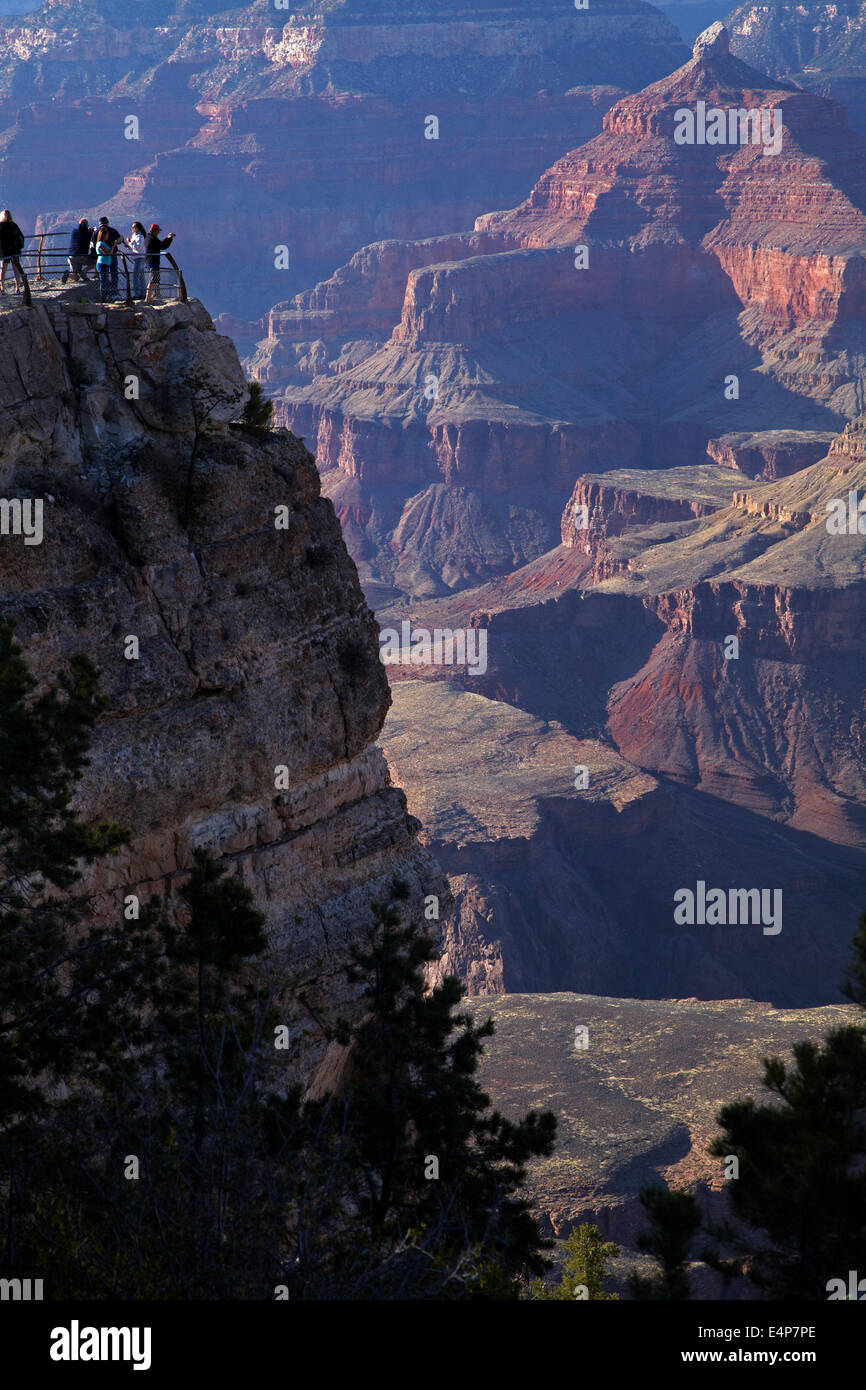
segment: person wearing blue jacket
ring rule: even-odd
[[[62,282],[66,283],[70,273],[74,279],[86,282],[88,278],[86,272],[86,268],[89,258],[91,231],[86,217],[80,219],[78,225],[71,231],[68,250],[68,260],[69,270],[63,273]]]

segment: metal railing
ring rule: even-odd
[[[68,247],[70,231],[27,234],[24,248],[12,262],[23,282],[22,304],[31,305],[33,292],[55,290],[64,287],[88,286],[88,297],[102,299],[95,254],[81,261],[79,272],[72,272]],[[108,301],[118,301],[132,305],[137,298],[152,301],[158,297],[187,302],[188,297],[183,275],[172,255],[166,251],[161,252],[158,275],[144,257],[137,257],[119,247],[108,277]]]

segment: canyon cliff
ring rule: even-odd
[[[482,216],[466,234],[369,245],[317,288],[271,310],[249,368],[276,395],[279,418],[308,439],[383,627],[484,633],[488,648],[484,671],[422,662],[388,667],[396,698],[382,744],[424,822],[424,837],[448,873],[457,904],[442,959],[480,993],[562,989],[642,996],[752,997],[796,1006],[834,1000],[859,910],[866,843],[866,772],[859,733],[864,682],[863,577],[856,538],[829,534],[825,508],[866,483],[859,423],[866,365],[860,340],[866,237],[866,145],[837,104],[760,73],[730,53],[726,28],[717,24],[697,39],[692,59],[667,78],[611,106],[601,134],[557,162],[516,210]],[[783,930],[765,933],[760,924],[675,922],[676,895],[701,883],[727,891],[761,886],[785,902]],[[683,112],[694,114],[700,109],[764,114],[780,140],[712,145],[677,140]]]
[[[646,1181],[694,1185],[708,1215],[721,1215],[720,1170],[704,1153],[719,1102],[757,1089],[760,1057],[851,1016],[837,1006],[866,874],[866,575],[857,501],[865,493],[866,126],[835,35],[806,52],[801,37],[830,7],[742,11],[700,35],[690,58],[661,14],[636,0],[431,6],[428,1],[318,0],[280,15],[261,0],[241,12],[158,0],[141,26],[118,0],[56,0],[10,25],[0,72],[0,166],[45,228],[85,209],[179,225],[179,257],[193,288],[204,281],[284,428],[259,432],[236,422],[246,385],[236,351],[198,302],[134,310],[55,297],[0,313],[3,492],[46,499],[44,544],[0,540],[0,590],[41,686],[78,650],[98,661],[108,702],[79,798],[85,810],[132,826],[132,846],[88,878],[101,917],[182,877],[194,847],[209,844],[249,885],[267,919],[274,963],[303,980],[311,1017],[344,1005],[339,961],[378,898],[439,902],[443,953],[430,975],[459,974],[478,1020],[493,1012],[499,1029],[482,1062],[482,1084],[509,1115],[550,1104],[561,1121],[557,1156],[531,1172],[531,1193],[546,1230],[561,1236],[586,1219],[629,1247],[644,1220],[636,1195]],[[484,663],[381,662],[377,625],[484,637]],[[753,141],[681,143],[681,113],[740,110]],[[781,137],[772,149],[750,117],[764,112]],[[706,894],[720,894],[729,917],[707,916]],[[573,1049],[577,1023],[591,1031],[585,1056]],[[127,116],[140,118],[139,140],[122,138]],[[721,1292],[703,1269],[703,1297]]]
[[[866,140],[848,129],[842,107],[754,70],[729,52],[727,30],[715,25],[680,70],[610,107],[601,134],[556,162],[517,209],[481,216],[465,235],[371,245],[316,289],[272,309],[248,366],[277,397],[279,419],[310,441],[364,580],[420,599],[471,586],[530,562],[557,542],[562,511],[579,475],[612,469],[689,467],[706,462],[711,442],[732,435],[787,433],[775,473],[787,472],[859,412],[866,369],[859,325],[866,282]],[[693,114],[700,109],[744,112],[747,143],[716,144],[680,142],[681,113]],[[778,150],[754,137],[763,114],[779,135]]]
[[[540,169],[599,127],[614,97],[665,73],[686,55],[676,30],[662,14],[641,0],[597,0],[583,13],[557,0],[435,5],[426,0],[390,5],[377,0],[295,0],[283,11],[262,0],[238,9],[224,4],[157,0],[141,15],[121,0],[52,0],[34,13],[5,23],[0,75],[0,174],[14,195],[20,225],[38,218],[41,231],[68,225],[85,212],[109,214],[124,230],[133,217],[178,232],[189,283],[215,309],[248,318],[332,272],[361,245],[384,236],[426,236],[463,228],[484,208],[523,197]],[[289,264],[275,265],[280,245]]]
[[[0,403],[4,424],[0,464],[3,496],[44,499],[44,539],[35,546],[12,534],[0,539],[0,601],[41,687],[79,651],[98,664],[106,703],[77,799],[84,814],[129,826],[132,845],[85,876],[100,920],[118,920],[125,895],[159,893],[187,870],[195,846],[208,846],[247,883],[266,918],[274,957],[304,980],[311,1008],[335,1008],[341,999],[339,968],[347,943],[369,918],[372,902],[399,893],[420,914],[422,895],[448,894],[375,742],[389,704],[388,682],[377,652],[376,628],[309,453],[293,436],[231,424],[247,392],[236,351],[197,301],[136,309],[79,302],[70,294],[0,313]]]
[[[731,33],[733,51],[747,61],[767,71],[796,81],[798,85],[841,102],[849,109],[853,127],[866,134],[866,6],[861,0],[847,0],[844,4],[809,1],[799,4],[743,4],[732,10],[726,21]]]
[[[391,765],[423,817],[425,837],[449,875],[458,908],[447,932],[445,960],[479,993],[576,988],[600,994],[760,998],[788,1006],[835,1000],[861,898],[866,858],[866,759],[860,732],[866,710],[866,619],[863,547],[850,499],[866,494],[866,431],[858,420],[833,440],[823,459],[779,481],[749,478],[722,467],[615,472],[581,477],[562,518],[562,544],[507,577],[445,598],[393,602],[378,613],[383,627],[474,631],[485,638],[485,669],[412,662],[388,666],[396,698],[382,737]],[[676,922],[676,893],[700,881],[709,886],[779,888],[785,923],[775,936],[756,924]],[[575,526],[575,509],[583,507],[589,525]]]

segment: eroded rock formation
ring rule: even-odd
[[[79,801],[91,816],[117,820],[132,830],[132,846],[88,877],[101,918],[117,919],[126,892],[148,897],[187,869],[193,847],[207,844],[248,883],[267,919],[275,957],[286,957],[308,983],[308,1001],[339,1002],[336,970],[347,940],[369,919],[371,903],[402,881],[412,907],[427,892],[448,895],[375,743],[390,700],[375,627],[309,452],[289,434],[253,431],[231,423],[246,390],[236,352],[199,303],[138,309],[78,303],[71,296],[0,314],[0,406],[4,423],[0,468],[3,496],[44,499],[44,540],[31,546],[14,534],[0,538],[0,609],[17,623],[17,634],[38,681],[47,681],[78,651],[99,665],[108,708],[99,723]],[[288,507],[289,529],[276,529],[276,508]],[[138,658],[128,659],[130,636],[138,640]]]
[[[309,439],[365,580],[390,585],[415,598],[431,597],[504,574],[556,544],[562,509],[579,475],[621,469],[687,467],[703,462],[710,441],[733,435],[786,433],[787,446],[764,465],[768,477],[814,459],[813,445],[859,413],[866,367],[859,325],[866,287],[866,140],[847,129],[842,107],[754,70],[727,51],[727,32],[718,27],[698,42],[693,58],[670,76],[614,103],[604,118],[604,132],[556,162],[517,209],[485,215],[463,236],[369,246],[318,289],[273,310],[249,367],[278,394],[280,418]],[[724,144],[688,143],[681,113],[696,120],[698,109],[725,113]]]
[[[704,465],[682,470],[600,474],[577,483],[590,526],[576,529],[573,502],[563,514],[564,544],[502,579],[446,597],[408,603],[396,597],[379,611],[383,627],[484,633],[485,669],[421,662],[388,666],[396,701],[382,741],[424,823],[424,833],[450,878],[458,908],[446,938],[447,957],[478,993],[563,988],[641,995],[750,996],[788,1005],[835,1000],[861,903],[866,856],[866,759],[861,738],[866,670],[863,546],[855,507],[866,494],[866,430],[856,421],[834,440],[825,458],[782,480],[744,480],[726,469]],[[675,893],[700,881],[712,886],[778,888],[785,908],[782,931],[766,935],[753,924],[675,922]],[[621,804],[617,784],[632,788]]]

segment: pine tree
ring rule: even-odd
[[[249,394],[241,416],[241,423],[252,429],[263,430],[269,430],[273,428],[273,402],[265,396],[261,384],[253,380],[249,385]]]
[[[0,622],[0,1266],[13,1277],[18,1267],[18,1230],[31,1196],[35,1132],[47,1106],[46,1086],[68,1080],[81,1069],[76,1025],[81,999],[74,968],[92,949],[85,930],[89,898],[78,889],[80,865],[112,853],[129,838],[116,824],[85,825],[72,810],[72,796],[85,768],[91,732],[102,708],[95,668],[83,657],[75,657],[53,686],[39,695],[8,622]]]
[[[83,656],[74,658],[55,686],[38,696],[9,623],[0,623],[0,1123],[39,1104],[41,1092],[31,1078],[46,1071],[57,1080],[67,1075],[72,1061],[65,1003],[69,996],[65,972],[74,954],[74,931],[84,921],[89,905],[87,896],[73,890],[81,877],[79,865],[111,853],[129,839],[116,825],[85,826],[71,810],[72,795],[86,765],[90,733],[103,706],[97,691],[97,672]]]
[[[793,1066],[774,1056],[764,1060],[763,1086],[774,1099],[768,1103],[749,1098],[725,1104],[716,1119],[722,1131],[709,1148],[713,1156],[738,1158],[738,1176],[726,1188],[734,1215],[746,1226],[735,1229],[728,1223],[712,1233],[729,1242],[738,1253],[727,1261],[712,1261],[725,1273],[743,1273],[766,1295],[779,1299],[826,1300],[829,1280],[846,1278],[850,1269],[866,1271],[866,1029],[863,1021],[832,1029],[820,1045],[806,1040],[793,1045]],[[853,958],[841,989],[866,1014],[866,912],[852,941]]]
[[[686,1300],[692,1296],[686,1269],[693,1241],[701,1225],[701,1212],[692,1194],[682,1191],[673,1191],[657,1186],[642,1188],[639,1198],[650,1219],[650,1229],[638,1237],[638,1248],[651,1255],[658,1265],[659,1273],[656,1278],[648,1279],[633,1271],[628,1282],[633,1299]]]
[[[765,1059],[763,1085],[780,1103],[761,1103],[750,1097],[724,1105],[717,1119],[722,1131],[710,1148],[715,1156],[735,1155],[739,1161],[739,1176],[726,1187],[734,1214],[752,1228],[741,1267],[756,1286],[774,1299],[826,1300],[828,1281],[854,1269],[866,1272],[866,1050],[866,1031],[856,1024],[833,1029],[821,1045],[806,1041],[794,1045],[792,1067],[776,1057]]]
[[[541,1280],[534,1281],[529,1296],[534,1299],[568,1301],[618,1301],[619,1294],[605,1292],[603,1281],[607,1276],[606,1261],[618,1257],[619,1250],[615,1243],[605,1241],[595,1224],[583,1223],[572,1230],[562,1245],[564,1256],[561,1281],[553,1290],[547,1290]]]
[[[556,1122],[552,1113],[530,1113],[516,1123],[493,1111],[475,1076],[484,1040],[493,1033],[492,1020],[477,1027],[467,1014],[454,1014],[464,987],[452,976],[431,990],[424,986],[424,968],[436,955],[430,936],[412,924],[402,925],[397,908],[381,905],[363,946],[353,948],[346,975],[360,991],[361,1022],[339,1030],[351,1063],[343,1093],[306,1104],[303,1117],[308,1139],[299,1160],[298,1213],[285,1272],[291,1297],[364,1299],[517,1297],[523,1277],[543,1272],[545,1248],[527,1202],[519,1194],[528,1160],[552,1152]]]
[[[271,1145],[275,1113],[289,1130],[298,1110],[299,1090],[290,1086],[281,1099],[275,1090],[272,998],[266,972],[255,965],[265,946],[262,915],[252,906],[250,891],[201,848],[179,896],[183,918],[173,924],[155,902],[113,957],[111,975],[102,981],[82,978],[89,1001],[80,1026],[91,1052],[87,1077],[71,1098],[56,1105],[46,1128],[52,1160],[41,1172],[40,1196],[30,1228],[30,1264],[48,1267],[68,1298],[238,1299],[271,1297],[284,1242],[283,1232],[291,1189],[291,1164]]]

